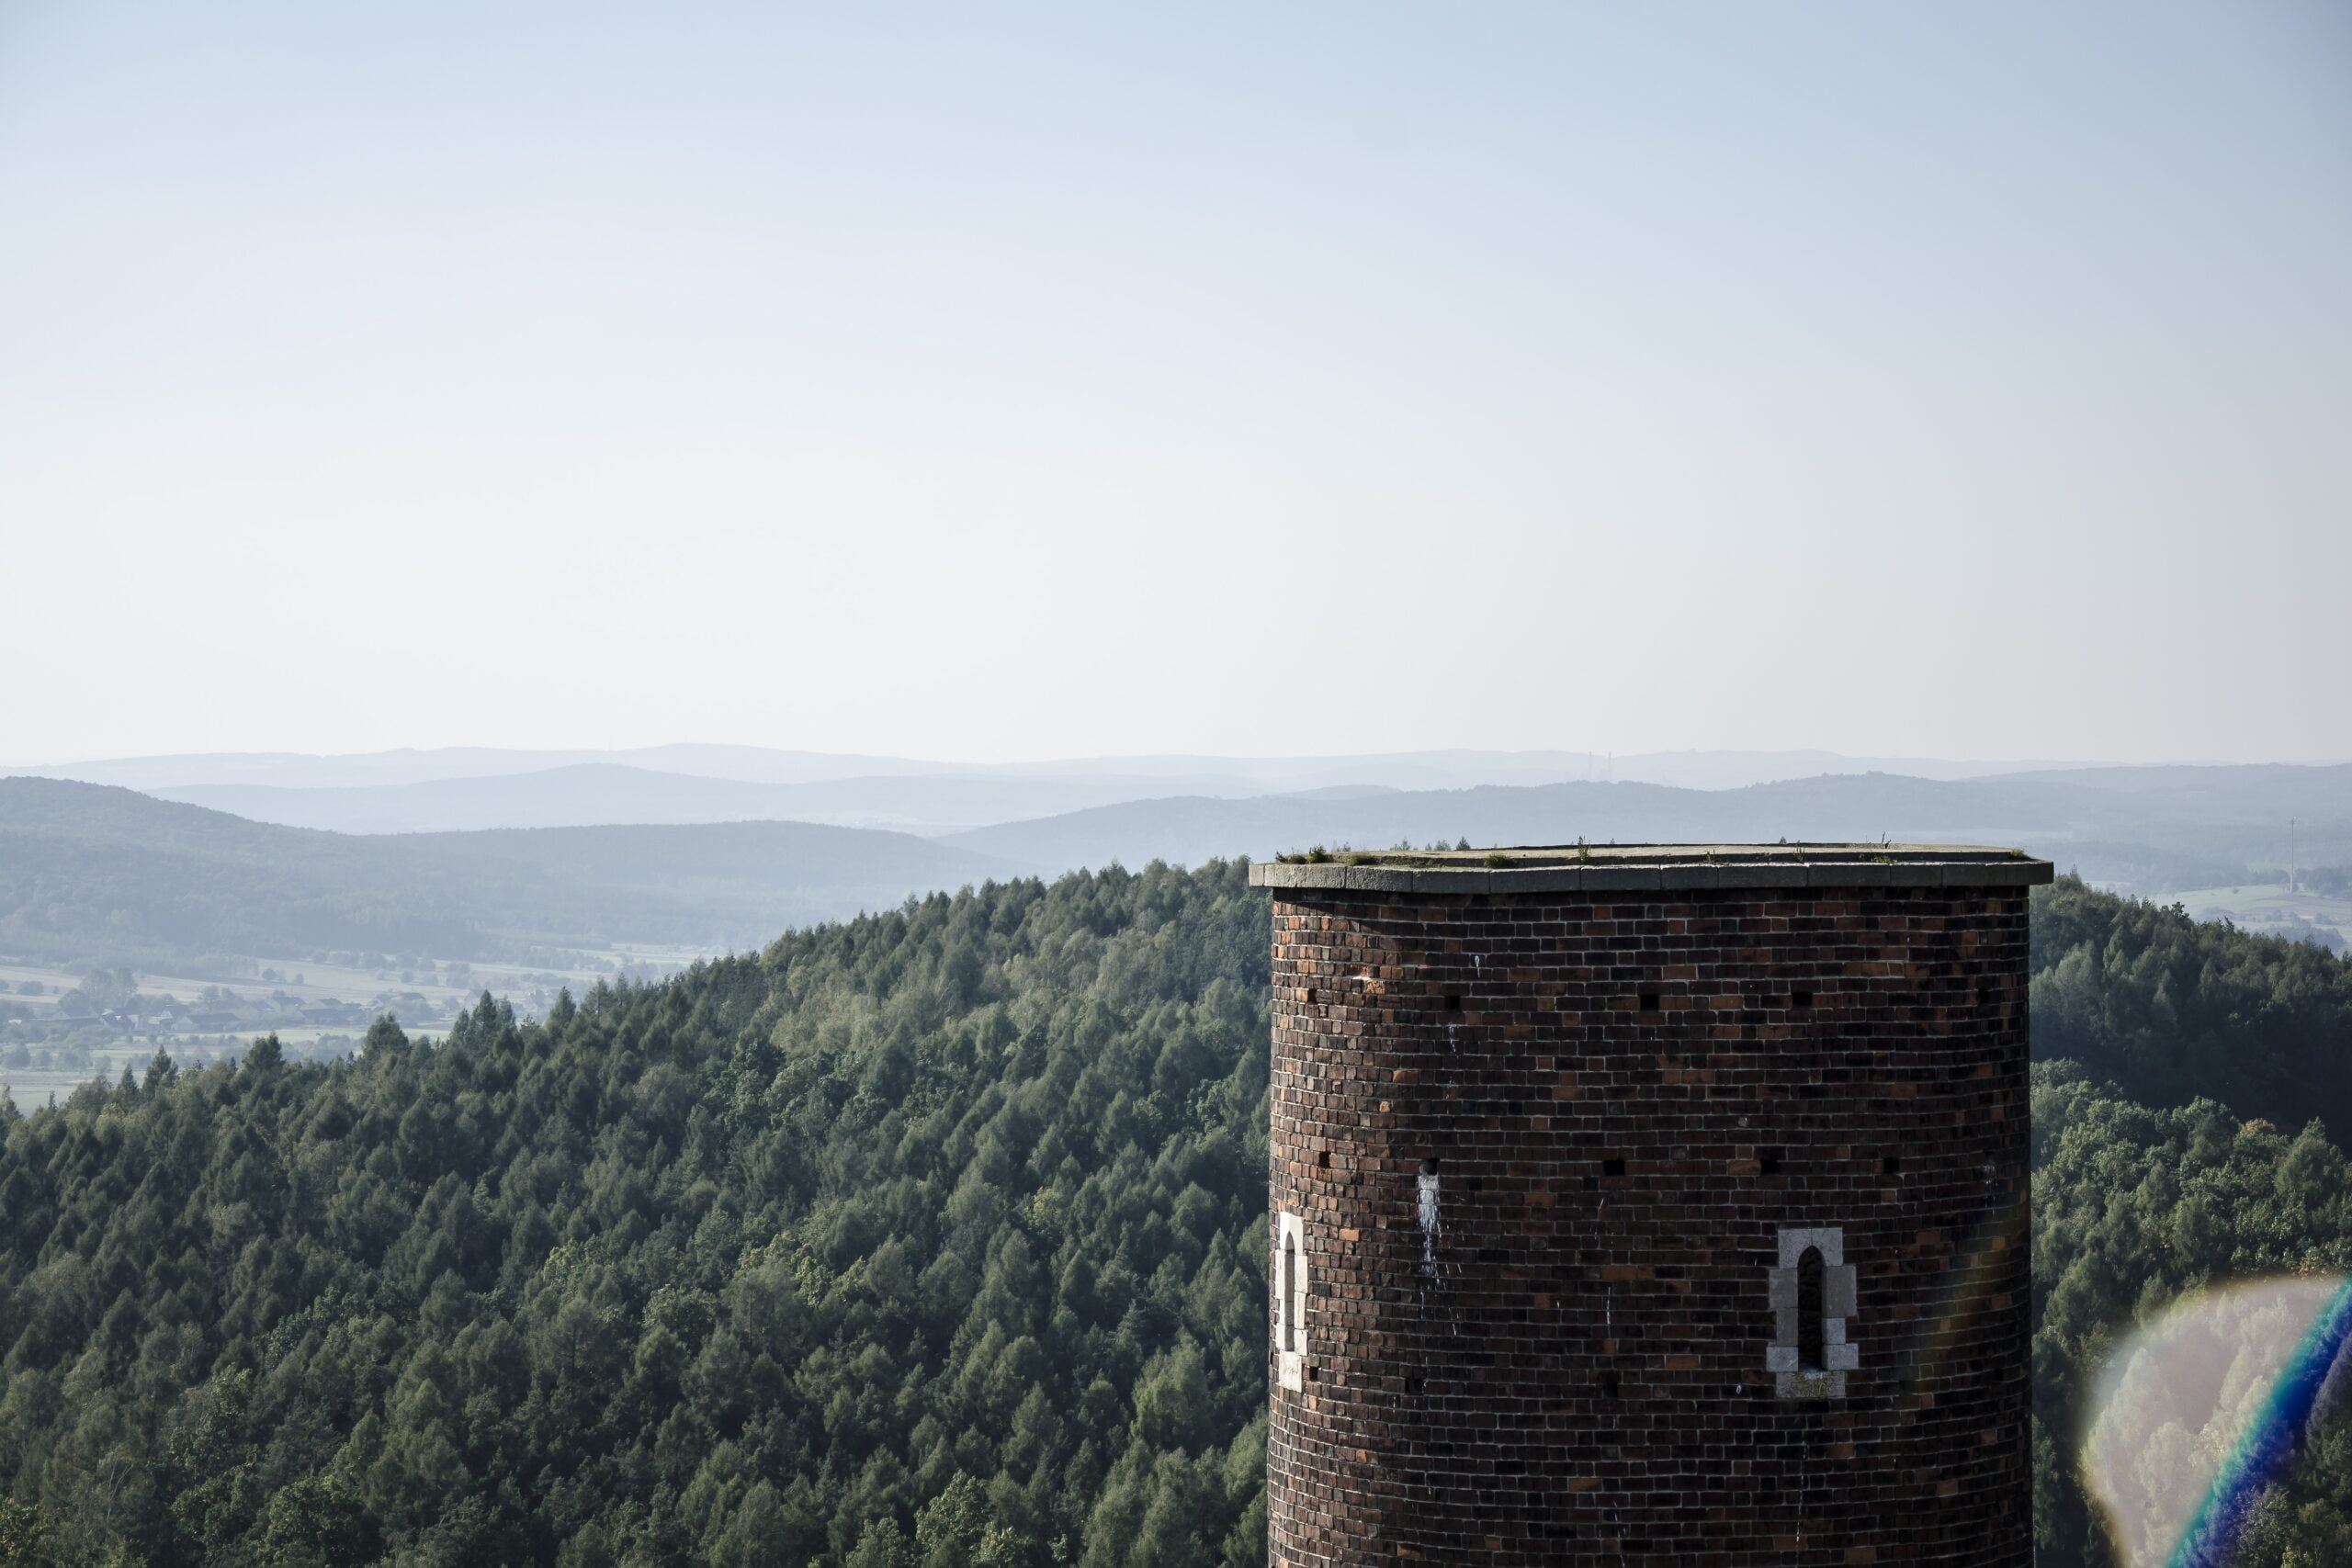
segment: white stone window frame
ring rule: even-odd
[[[1847,1336],[1848,1322],[1856,1313],[1857,1270],[1843,1260],[1843,1227],[1781,1228],[1778,1233],[1778,1266],[1768,1269],[1768,1294],[1775,1323],[1774,1337],[1766,1351],[1766,1370],[1774,1375],[1776,1395],[1782,1399],[1842,1398],[1847,1394],[1848,1374],[1859,1368],[1858,1350]],[[1823,1260],[1822,1298],[1823,1367],[1804,1368],[1800,1361],[1799,1262],[1807,1249],[1818,1250]]]
[[[1295,1213],[1280,1213],[1276,1217],[1274,1257],[1274,1328],[1279,1386],[1296,1392],[1304,1392],[1310,1274],[1309,1258],[1303,1223]]]

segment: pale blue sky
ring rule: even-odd
[[[0,759],[198,750],[715,740],[982,759],[1112,752],[1824,746],[1855,752],[2249,760],[2352,756],[2352,20],[2324,0],[2199,5],[1247,6],[284,6],[0,0]]]

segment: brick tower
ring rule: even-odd
[[[1359,855],[1252,867],[1273,896],[1270,1551],[1276,1568],[1393,1564],[2027,1564],[2030,1558],[2028,1329],[2027,893],[2052,867],[2011,851],[1949,846],[1636,846]]]

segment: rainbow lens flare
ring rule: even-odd
[[[2126,1341],[2104,1371],[2083,1455],[2084,1479],[2106,1514],[2120,1562],[2131,1568],[2225,1568],[2266,1486],[2282,1475],[2336,1386],[2352,1375],[2352,1282],[2332,1278],[2292,1278],[2236,1284],[2181,1300]]]

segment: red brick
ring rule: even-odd
[[[2027,922],[2023,887],[1863,886],[1592,894],[1401,894],[1294,887],[1275,890],[1272,1204],[1306,1223],[1307,1394],[1273,1388],[1269,1448],[1270,1561],[1280,1568],[1361,1568],[1400,1561],[1534,1565],[1697,1562],[1725,1568],[1894,1562],[2017,1568],[2031,1560],[2024,1200]],[[1848,1332],[1860,1355],[1842,1400],[1781,1400],[1764,1363],[1779,1228],[1839,1225],[1859,1292]],[[1416,1183],[1424,1159],[1439,1160],[1442,1225],[1434,1280],[1423,1274]]]

